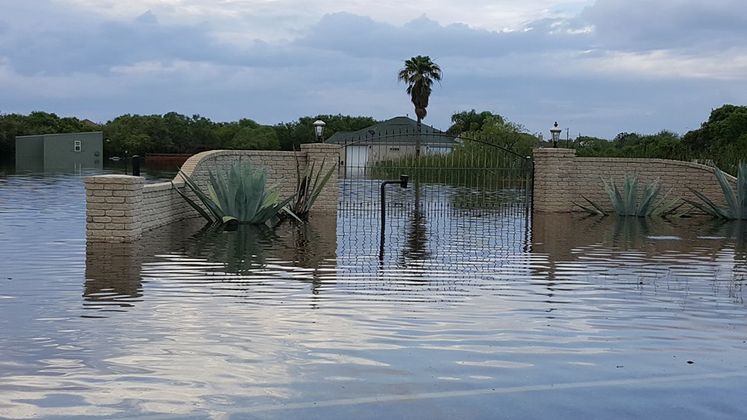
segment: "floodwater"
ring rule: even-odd
[[[747,381],[747,314],[743,293],[747,267],[747,237],[743,226],[700,219],[679,219],[668,222],[535,215],[529,227],[524,218],[498,212],[467,218],[451,213],[392,218],[383,259],[378,256],[378,221],[365,213],[317,219],[302,227],[285,224],[274,230],[243,227],[235,233],[204,230],[199,221],[179,223],[147,234],[136,246],[86,244],[83,181],[79,176],[0,175],[0,417],[279,418],[450,418],[578,418],[735,419],[747,417],[743,396]]]

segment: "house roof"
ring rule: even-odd
[[[80,121],[83,124],[92,127],[98,127],[101,125],[88,119],[84,119]]]
[[[405,116],[399,116],[356,131],[337,132],[324,141],[326,143],[339,144],[362,143],[375,143],[404,144],[415,143],[417,136],[417,121]],[[456,142],[456,138],[449,136],[437,129],[425,124],[421,124],[420,138],[423,144],[431,145],[438,144],[452,144]]]
[[[36,137],[45,137],[68,136],[92,136],[96,135],[103,138],[103,131],[87,131],[85,132],[81,132],[59,133],[37,134],[16,136],[16,139],[20,139]]]

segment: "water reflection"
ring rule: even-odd
[[[142,297],[141,267],[143,260],[143,253],[139,244],[114,244],[94,243],[88,242],[86,248],[86,263],[84,293],[85,306],[99,309],[105,305],[109,307],[116,306],[124,308],[130,307]]]
[[[9,177],[14,177],[16,181],[26,182],[32,179],[37,180],[45,178],[54,181],[70,177],[81,178],[87,176],[107,174],[131,174],[131,164],[124,161],[114,162],[107,160],[103,162],[103,167],[97,169],[89,167],[84,167],[68,169],[52,168],[45,168],[42,166],[16,166],[13,161],[0,161],[0,182]],[[141,167],[141,174],[147,183],[168,181],[173,179],[177,172],[176,166],[168,167],[162,167],[144,163]]]
[[[212,262],[224,262],[224,272],[241,275],[249,272],[253,269],[265,266],[265,249],[270,248],[272,243],[278,239],[278,235],[267,226],[241,225],[235,230],[225,232],[221,226],[206,226],[194,235],[187,243],[186,255],[204,258]]]
[[[305,268],[318,268],[325,259],[334,258],[336,246],[336,224],[333,217],[316,217],[311,223],[299,224],[289,221],[277,227],[271,228],[264,225],[240,225],[236,231],[224,231],[219,228],[206,227],[195,234],[186,242],[185,255],[197,258],[204,258],[210,262],[224,263],[223,269],[226,273],[239,274],[251,273],[258,268],[265,268],[269,261],[274,264],[283,263]]]
[[[603,246],[611,250],[636,250],[646,252],[650,257],[659,252],[672,249],[686,251],[697,247],[698,238],[706,225],[711,227],[708,220],[696,219],[657,220],[656,223],[645,218],[631,217],[587,217],[574,214],[540,214],[533,217],[532,232],[532,247],[535,252],[546,254],[556,261],[566,261],[578,259],[580,249],[596,245]]]
[[[310,282],[312,293],[317,294],[321,282],[319,273],[326,260],[334,260],[336,248],[336,218],[327,216],[317,216],[310,223],[300,224],[286,222],[276,227],[241,225],[234,231],[225,231],[219,227],[206,226],[201,219],[193,219],[173,224],[145,233],[138,242],[130,244],[112,244],[88,242],[86,248],[86,269],[84,293],[85,307],[92,309],[114,310],[131,307],[143,298],[143,282],[151,276],[162,277],[168,273],[176,277],[204,283],[206,288],[221,288],[213,283],[216,278],[229,287],[250,288],[250,278],[262,279],[279,270],[302,282]],[[297,277],[291,273],[301,270]]]
[[[139,241],[132,243],[107,243],[87,241],[86,246],[84,297],[84,307],[88,309],[96,309],[105,311],[122,310],[133,306],[143,298],[143,266],[158,259],[161,254],[183,250],[185,241],[201,229],[204,224],[200,219],[192,219],[169,225],[159,229],[145,233]],[[96,316],[89,313],[83,316]]]
[[[416,208],[411,214],[406,233],[406,241],[401,253],[401,266],[406,267],[421,265],[423,261],[429,259],[430,255],[428,251],[428,239],[426,223],[426,217],[419,203],[416,203]]]
[[[725,284],[735,302],[742,302],[741,287],[747,273],[747,224],[740,222],[726,222],[703,218],[675,218],[667,220],[660,220],[632,217],[583,217],[567,214],[546,214],[534,217],[532,231],[532,247],[534,252],[547,257],[547,265],[534,267],[533,272],[548,279],[548,290],[557,281],[578,280],[582,276],[597,282],[609,279],[625,284],[635,284],[640,288],[666,281],[671,285],[682,288],[691,287],[688,279],[698,279],[707,283],[696,283],[697,287],[720,287]]]
[[[354,418],[364,411],[375,417],[459,416],[473,418],[525,417],[608,418],[744,418],[745,408],[741,400],[722,398],[745,386],[745,308],[741,289],[745,272],[745,230],[735,224],[717,224],[704,219],[626,224],[614,218],[584,219],[556,215],[535,217],[529,248],[525,217],[499,211],[471,217],[455,212],[431,213],[425,204],[422,219],[405,210],[393,216],[384,267],[379,266],[377,214],[313,220],[308,226],[283,225],[270,232],[224,233],[206,232],[200,220],[179,223],[148,233],[134,247],[86,245],[84,196],[81,179],[62,179],[54,185],[11,177],[0,181],[0,417],[144,416],[298,418]],[[414,248],[407,266],[401,261],[409,248]]]

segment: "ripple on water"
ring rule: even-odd
[[[443,215],[426,218],[417,229],[402,215],[394,216],[383,259],[378,256],[378,227],[375,219],[318,218],[302,228],[286,224],[275,230],[244,228],[232,233],[208,232],[197,223],[185,223],[148,234],[135,246],[97,247],[84,241],[85,208],[82,178],[73,176],[41,177],[0,177],[0,355],[0,414],[12,417],[169,414],[174,416],[277,412],[280,417],[304,417],[290,406],[312,411],[315,402],[325,403],[330,417],[355,417],[355,412],[328,407],[370,407],[383,416],[401,417],[450,403],[432,417],[448,412],[484,418],[557,412],[568,417],[588,415],[678,417],[704,413],[702,407],[726,407],[705,411],[711,419],[744,412],[743,406],[722,396],[747,384],[745,376],[728,376],[745,370],[746,311],[742,292],[747,266],[747,249],[742,235],[699,221],[628,227],[610,219],[602,222],[536,215],[528,232],[524,218],[500,213],[471,218]],[[692,374],[713,376],[684,376],[657,387],[646,380]],[[386,404],[360,400],[371,395],[391,402]],[[408,405],[387,399],[410,395]],[[658,396],[649,400],[640,388]]]

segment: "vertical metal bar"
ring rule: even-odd
[[[132,175],[135,176],[140,176],[140,171],[141,157],[138,155],[133,155],[132,158]]]
[[[380,199],[381,203],[380,208],[380,237],[379,258],[383,261],[384,252],[385,232],[386,210],[386,202],[385,187],[388,182],[382,182],[380,189]]]

